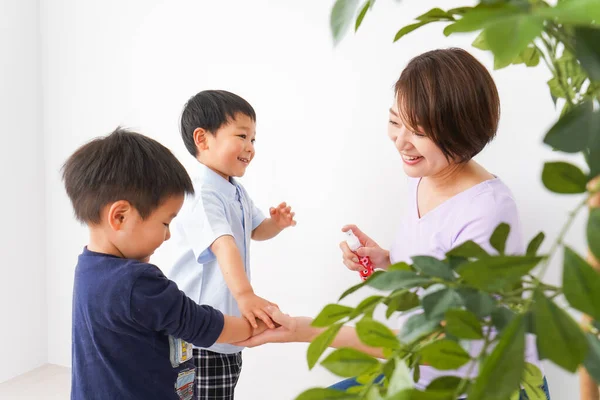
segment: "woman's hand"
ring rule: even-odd
[[[359,271],[365,268],[359,263],[359,257],[369,257],[375,268],[386,269],[390,264],[389,251],[381,248],[375,241],[365,234],[358,228],[354,225],[347,225],[342,228],[343,233],[351,230],[359,240],[363,247],[359,248],[356,253],[352,252],[346,242],[344,241],[339,244],[343,254],[343,262],[349,270]]]

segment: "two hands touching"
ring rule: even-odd
[[[292,317],[282,312],[276,306],[268,306],[265,310],[276,325],[276,328],[266,329],[254,329],[254,335],[248,339],[234,344],[243,347],[255,347],[263,344],[270,343],[303,342],[311,341],[320,331],[318,329],[311,326],[312,318],[304,317]]]

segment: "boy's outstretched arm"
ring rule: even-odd
[[[255,294],[246,274],[241,256],[233,237],[228,235],[224,235],[215,240],[211,246],[211,250],[215,255],[223,275],[228,287],[235,299],[242,314],[255,329],[259,327],[255,318],[261,319],[269,328],[274,328],[274,324],[269,316],[265,311],[266,307],[274,304],[260,297]]]
[[[291,211],[291,207],[284,202],[279,205],[280,206],[270,208],[270,218],[265,219],[261,224],[252,231],[252,239],[258,241],[268,240],[278,235],[285,228],[296,225],[294,218],[295,213]]]
[[[255,329],[246,319],[224,315],[219,311],[207,305],[198,305],[181,291],[173,281],[168,280],[158,268],[149,265],[141,270],[138,277],[131,288],[130,296],[124,296],[121,300],[124,306],[129,308],[129,314],[133,321],[146,329],[157,332],[166,332],[174,337],[179,338],[200,347],[211,347],[215,342],[224,343],[233,343],[245,340],[266,330],[266,325],[259,320]]]
[[[245,318],[242,318],[224,315],[224,324],[223,329],[216,341],[216,343],[236,343],[250,338],[250,337],[258,335],[269,328],[261,321],[257,321],[257,328],[253,328]]]

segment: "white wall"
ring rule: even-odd
[[[356,275],[343,269],[337,247],[343,223],[355,222],[383,244],[389,244],[404,203],[404,179],[398,155],[386,136],[387,112],[393,97],[392,86],[408,59],[428,49],[453,46],[468,47],[474,36],[444,38],[440,26],[430,26],[393,45],[392,40],[396,30],[441,1],[378,2],[373,14],[367,16],[360,32],[333,50],[327,24],[332,1],[299,2],[270,0],[210,1],[109,0],[103,1],[55,0],[42,2],[42,56],[44,68],[44,131],[46,136],[47,236],[49,339],[49,362],[69,365],[72,279],[76,256],[87,241],[86,232],[74,219],[58,173],[61,164],[77,146],[122,124],[136,128],[168,145],[191,168],[195,165],[179,138],[177,123],[182,104],[197,91],[210,88],[228,89],[242,95],[254,105],[258,114],[257,157],[243,181],[257,204],[264,209],[285,199],[297,212],[298,226],[270,242],[253,244],[254,285],[257,293],[275,302],[292,315],[314,315],[328,302],[334,301],[343,290],[358,281]],[[502,95],[503,116],[498,138],[478,159],[513,188],[520,206],[527,235],[531,237],[541,229],[554,238],[574,200],[550,195],[540,184],[541,161],[558,157],[540,144],[542,135],[556,116],[544,83],[548,78],[543,68],[529,70],[519,67],[493,73]],[[290,399],[307,387],[332,383],[336,379],[321,369],[308,373],[305,361],[306,344],[269,346],[245,351],[245,365],[238,392],[240,399]],[[547,370],[554,398],[577,398],[576,378],[551,367]],[[568,241],[583,251],[582,220]],[[556,261],[548,275],[550,282],[559,280],[560,270]],[[471,49],[488,67],[492,65],[489,55]],[[168,272],[165,252],[154,260]],[[460,1],[444,1],[444,6],[463,5]],[[542,205],[553,211],[543,212]]]
[[[0,147],[0,174],[2,185],[0,203],[3,215],[0,233],[1,272],[0,285],[0,313],[2,320],[0,331],[0,383],[44,363],[47,358],[45,296],[45,235],[43,157],[43,136],[41,132],[41,96],[39,53],[39,3],[35,0],[0,0],[0,136],[2,140]]]

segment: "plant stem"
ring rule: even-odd
[[[494,342],[491,338],[492,333],[493,329],[490,324],[484,326],[488,328],[484,340],[484,345],[480,353],[476,358],[470,361],[470,365],[465,375],[461,380],[454,394],[454,397],[458,398],[458,396],[461,396],[466,388],[466,385],[475,367],[480,364],[481,360],[486,353],[488,348]]]
[[[550,262],[554,254],[557,250],[559,246],[563,244],[564,239],[567,233],[579,212],[585,207],[589,198],[588,196],[585,196],[584,200],[579,203],[576,208],[569,213],[569,217],[566,222],[563,226],[557,238],[550,249],[547,257],[545,258],[539,273],[536,278],[536,282],[535,287],[538,288],[542,284],[542,280],[550,264]]]

